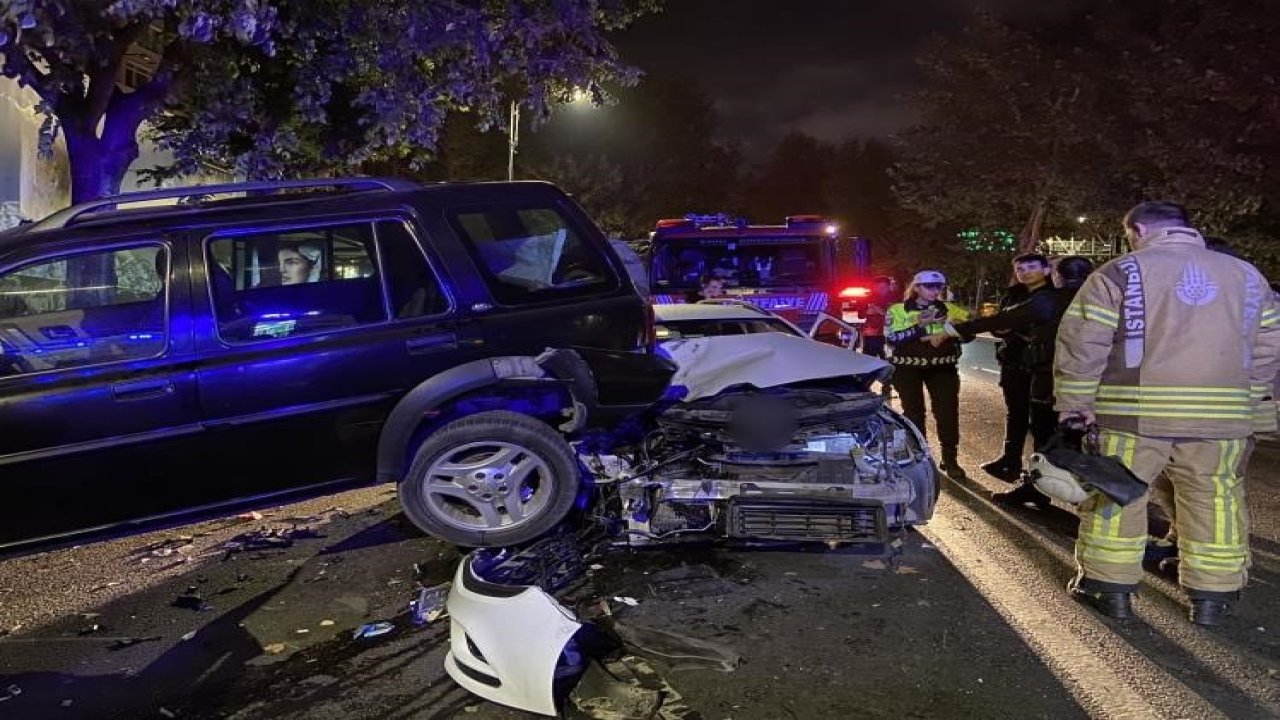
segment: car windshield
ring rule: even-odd
[[[775,332],[793,335],[798,335],[795,329],[782,320],[774,318],[762,318],[758,319],[711,319],[668,321],[657,323],[657,337],[660,341],[726,335],[736,335]]]
[[[655,240],[653,250],[652,273],[656,286],[670,288],[697,288],[700,277],[711,272],[724,278],[730,287],[826,286],[832,269],[829,243],[823,238],[752,238],[663,239]]]

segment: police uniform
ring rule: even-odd
[[[936,347],[922,338],[945,332],[948,324],[962,322],[969,318],[968,312],[957,305],[939,300],[932,303],[924,303],[915,298],[889,306],[886,319],[886,337],[893,350],[889,360],[894,366],[893,385],[899,395],[903,413],[922,433],[926,432],[924,391],[927,387],[942,455],[942,470],[949,474],[964,474],[956,462],[959,439],[959,377],[957,365],[961,355],[961,344],[953,339]],[[921,326],[918,322],[922,312],[930,309],[937,317],[936,322]]]
[[[1108,262],[1089,277],[1063,316],[1057,337],[1054,368],[1056,406],[1059,411],[1091,410],[1098,418],[1103,454],[1119,457],[1139,478],[1149,483],[1166,470],[1176,491],[1180,581],[1194,601],[1226,601],[1244,585],[1249,558],[1247,517],[1239,464],[1256,421],[1271,421],[1263,400],[1274,377],[1280,352],[1280,311],[1264,277],[1251,264],[1207,249],[1199,233],[1189,228],[1165,228],[1152,231],[1138,241],[1139,249]],[[1131,594],[1139,582],[1147,534],[1146,497],[1123,507],[1096,493],[1079,506],[1080,527],[1075,549],[1079,572],[1072,592]]]

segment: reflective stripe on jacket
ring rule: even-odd
[[[1205,248],[1200,234],[1188,228],[1171,228],[1141,238],[1141,248],[1109,262],[1090,275],[1061,320],[1054,363],[1056,408],[1063,411],[1092,409],[1103,427],[1151,437],[1241,438],[1255,431],[1254,419],[1275,411],[1261,403],[1280,363],[1280,311],[1263,275],[1249,263]]]
[[[928,335],[944,333],[946,324],[962,322],[968,319],[969,314],[963,307],[938,300],[931,304],[923,304],[909,300],[891,306],[887,313],[886,321],[887,325],[886,340],[893,348],[893,355],[887,359],[895,365],[912,366],[924,366],[956,364],[961,356],[961,347],[958,341],[952,338],[937,347],[921,339]],[[923,327],[918,324],[921,312],[931,306],[935,307],[939,320]]]

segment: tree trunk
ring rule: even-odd
[[[136,135],[138,125],[133,125],[130,132],[119,126],[115,127],[122,132],[108,133],[100,139],[95,133],[66,127],[64,131],[67,146],[71,178],[71,202],[75,204],[118,194],[127,171],[140,152]]]
[[[1036,251],[1041,239],[1042,228],[1048,212],[1048,197],[1041,196],[1036,200],[1026,224],[1019,234],[1018,241],[1018,254],[1032,253]]]
[[[101,139],[95,132],[69,127],[64,128],[70,166],[72,205],[119,194],[122,182],[131,164],[140,155],[136,134],[139,123],[132,123],[128,130],[120,123],[103,123],[108,130]],[[67,282],[69,287],[76,289],[68,300],[68,308],[94,307],[111,301],[117,281],[113,255],[108,252],[77,257],[67,268]]]

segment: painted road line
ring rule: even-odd
[[[1033,594],[1034,583],[1022,582],[1012,563],[1002,563],[992,556],[992,547],[974,541],[973,522],[986,522],[976,513],[969,512],[953,500],[942,505],[928,526],[920,528],[920,533],[936,546],[1023,638],[1092,717],[1106,719],[1168,718],[1172,717],[1217,718],[1227,717],[1202,697],[1126,643],[1087,610],[1066,599],[1064,594],[1048,601]],[[1147,683],[1145,694],[1128,681],[1136,675],[1159,678],[1157,683]],[[1064,614],[1073,615],[1070,622],[1064,622]]]

